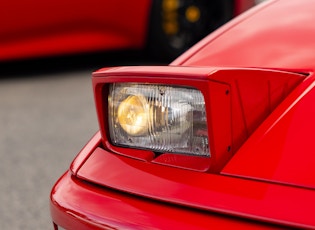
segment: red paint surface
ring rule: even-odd
[[[198,66],[217,66],[240,67],[254,67],[263,68],[286,69],[298,71],[314,70],[315,57],[312,50],[315,45],[313,23],[313,14],[315,7],[313,0],[304,0],[300,1],[292,0],[272,0],[257,6],[257,9],[252,9],[246,12],[210,35],[172,63],[175,65]]]
[[[131,1],[116,0],[112,1],[107,0],[77,1],[70,0],[70,1],[51,0],[45,1],[32,0],[28,1],[13,0],[11,1],[5,1],[1,4],[0,13],[1,24],[0,31],[0,61],[5,60],[62,54],[97,51],[127,48],[140,48],[144,46],[147,33],[148,20],[151,3],[151,0],[139,0],[136,5]]]
[[[195,209],[186,208],[139,197],[109,189],[94,186],[94,185],[85,183],[72,177],[67,172],[59,181],[52,191],[51,210],[53,220],[66,229],[78,229],[82,230],[89,229],[182,229],[209,229],[213,228],[226,229],[278,229],[274,226],[270,225],[261,225],[255,222],[218,214],[211,212],[199,211]]]
[[[1,22],[0,31],[0,61],[9,60],[41,57],[89,52],[94,52],[108,50],[131,49],[139,49],[146,46],[151,6],[152,0],[137,0],[136,5],[134,1],[116,0],[99,0],[85,1],[81,0],[77,1],[71,0],[66,1],[56,0],[49,0],[45,1],[33,0],[26,1],[18,0],[2,1],[0,9],[0,18]],[[235,15],[237,15],[254,5],[254,0],[235,0]]]
[[[94,73],[93,82],[97,112],[101,130],[81,152],[72,165],[71,169],[74,174],[66,173],[52,189],[51,210],[53,221],[66,228],[82,229],[109,228],[177,229],[196,228],[227,228],[252,229],[258,227],[290,227],[315,228],[314,214],[315,200],[313,131],[315,127],[315,94],[314,85],[315,55],[314,4],[313,0],[274,0],[262,4],[255,10],[251,10],[210,35],[172,63],[173,67],[127,67],[101,70]],[[165,164],[163,157],[157,159],[153,152],[139,151],[112,146],[108,137],[107,114],[107,85],[113,82],[139,82],[144,83],[186,85],[200,90],[205,98],[211,154],[210,160],[203,165],[188,156],[180,159],[173,164]]]

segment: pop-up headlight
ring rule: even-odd
[[[108,119],[111,142],[115,145],[149,150],[162,153],[166,152],[173,153],[179,153],[198,156],[210,156],[204,97],[200,91],[192,88],[165,85],[149,84],[123,83],[116,83],[110,85],[108,106],[109,110]]]
[[[139,67],[119,67],[99,70],[93,74],[93,81],[96,106],[102,138],[102,144],[105,149],[113,153],[152,163],[206,172],[218,173],[253,133],[289,94],[306,77],[303,75],[280,71],[258,69],[236,68],[213,68],[174,66],[143,66]]]

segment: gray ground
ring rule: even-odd
[[[64,71],[62,68],[55,72],[46,72],[44,67],[40,73],[31,73],[36,68],[36,62],[32,64],[26,75],[23,70],[13,70],[17,73],[11,76],[11,68],[19,68],[23,69],[23,65],[17,66],[11,63],[6,69],[5,73],[1,73],[0,84],[0,202],[0,219],[1,229],[52,229],[49,211],[49,195],[51,187],[58,178],[68,167],[74,157],[98,129],[97,119],[96,117],[90,76],[93,69],[99,68],[91,65],[85,68],[79,68],[73,67]],[[125,65],[117,60],[117,63],[104,63],[104,65]]]

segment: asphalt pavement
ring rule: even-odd
[[[1,229],[30,229],[34,230],[53,229],[49,211],[49,198],[50,190],[54,183],[69,166],[74,157],[98,129],[91,83],[91,72],[103,66],[134,65],[149,64],[137,55],[131,54],[111,53],[76,57],[58,58],[43,60],[24,61],[3,63],[0,64],[0,197],[0,217]]]

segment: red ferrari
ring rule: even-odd
[[[255,0],[139,0],[135,1],[117,0],[94,0],[90,2],[70,0],[66,1],[56,0],[39,1],[35,0],[24,1],[18,0],[11,0],[1,2],[0,13],[1,24],[0,29],[0,61],[4,61],[29,58],[36,58],[48,56],[123,49],[146,49],[156,57],[169,58],[175,57],[213,30],[226,22],[234,16],[239,14],[254,5]]]
[[[68,229],[242,229],[315,228],[315,152],[313,143],[315,126],[315,28],[315,0],[269,0],[253,8],[212,33],[174,61],[168,66],[154,66],[105,68],[93,73],[92,79],[100,130],[87,144],[72,163],[69,170],[58,181],[51,191],[51,214],[55,229],[63,228]]]

